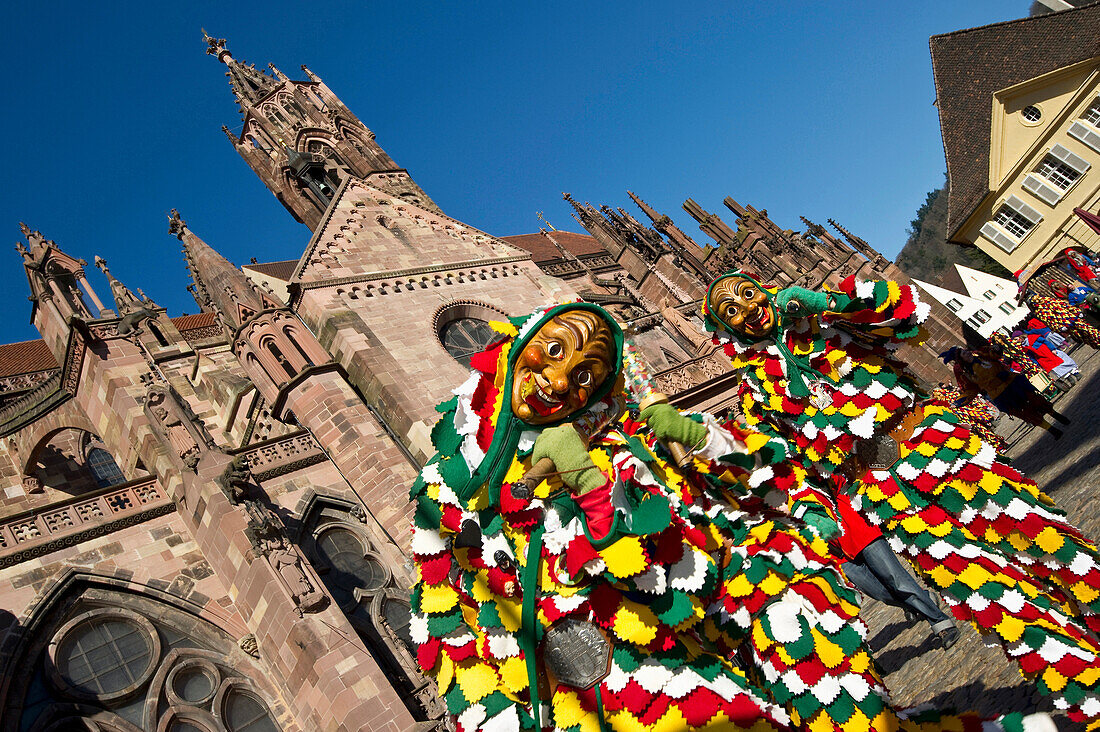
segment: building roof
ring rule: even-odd
[[[202,312],[194,314],[179,316],[171,318],[172,322],[181,333],[185,331],[207,327],[217,323],[216,314],[209,312]]]
[[[949,179],[948,238],[952,239],[988,192],[992,96],[996,92],[1077,62],[1100,56],[1100,2],[1093,2],[1075,9],[1005,22],[933,36],[930,40],[933,75]]]
[[[530,252],[535,263],[545,262],[563,258],[560,251],[540,232],[538,233],[498,237],[504,241]],[[564,248],[575,256],[582,256],[592,254],[606,254],[606,250],[592,236],[563,231],[554,231],[549,234]]]
[[[0,377],[4,377],[60,368],[49,349],[42,339],[0,345]]]
[[[247,269],[278,279],[289,282],[295,268],[300,260],[285,260],[281,261],[258,263],[251,263],[243,266],[243,269]]]

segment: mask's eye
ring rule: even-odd
[[[562,345],[555,341],[551,341],[546,347],[546,354],[552,358],[557,359],[562,358],[563,352]]]
[[[751,287],[747,287],[742,290],[742,297],[745,299],[750,300],[754,298],[756,294],[755,290]]]
[[[584,387],[588,387],[592,385],[593,381],[593,376],[591,372],[587,370],[581,370],[574,375],[575,380],[578,385]]]

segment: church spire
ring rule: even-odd
[[[217,252],[189,229],[177,210],[172,209],[169,218],[169,233],[177,237],[182,243],[187,265],[195,284],[196,299],[203,309],[212,309],[235,329],[246,323],[263,310],[283,306],[258,290],[252,281],[239,269]]]
[[[108,281],[111,293],[120,315],[124,315],[144,309],[149,305],[154,305],[150,302],[145,302],[137,297],[109,271],[106,260],[97,255],[94,259],[94,263],[104,274]]]
[[[203,30],[204,40],[207,44],[207,53],[214,56],[228,67],[226,74],[229,79],[230,85],[243,113],[247,105],[255,103],[267,95],[281,83],[279,79],[269,76],[251,65],[234,59],[225,46],[225,39],[213,38]]]

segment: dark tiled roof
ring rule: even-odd
[[[1063,67],[1100,55],[1100,1],[1076,9],[933,36],[930,40],[933,73],[950,186],[948,221],[949,238],[954,237],[967,217],[979,204],[988,191],[990,129],[993,93]]]
[[[500,237],[504,241],[521,248],[531,253],[534,262],[538,263],[561,259],[561,252],[541,233],[528,234]],[[578,257],[589,254],[604,254],[607,252],[592,236],[562,231],[555,231],[550,233],[559,244],[572,254]]]
[[[244,264],[244,269],[249,269],[271,277],[285,281],[289,281],[299,260],[286,260],[273,262]]]
[[[207,327],[216,324],[217,320],[215,314],[206,312],[201,312],[196,314],[180,316],[172,318],[172,322],[181,333],[185,331]]]
[[[3,377],[60,368],[44,341],[40,339],[0,345],[0,377]]]

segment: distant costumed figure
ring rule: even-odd
[[[939,403],[948,407],[976,434],[994,447],[998,454],[1003,453],[1006,447],[1006,441],[996,434],[993,422],[999,415],[997,408],[980,394],[968,399],[964,396],[957,385],[942,383],[932,390],[929,401]]]
[[[917,340],[930,307],[919,301],[915,288],[888,281],[843,280],[839,292],[768,288],[747,272],[732,271],[712,282],[704,307],[705,322],[743,376],[741,407],[752,428],[777,430],[797,445],[807,469],[835,482],[868,521],[881,527],[891,544],[947,602],[957,619],[971,621],[984,636],[999,643],[1030,679],[1075,721],[1100,718],[1100,616],[1100,559],[1094,546],[1065,521],[1063,513],[1027,478],[997,459],[996,451],[964,425],[946,405],[924,402],[915,380],[893,351],[901,342]]]
[[[1028,305],[1035,317],[1052,330],[1062,335],[1100,350],[1100,330],[1086,321],[1085,311],[1079,306],[1073,305],[1064,299],[1033,294],[1028,300]]]
[[[1091,289],[1100,290],[1100,275],[1098,271],[1099,265],[1090,257],[1078,250],[1068,248],[1063,251],[1068,271]]]
[[[964,398],[970,399],[978,395],[986,397],[1000,410],[1028,423],[1045,429],[1058,439],[1062,436],[1062,430],[1046,420],[1048,414],[1054,421],[1069,422],[1068,418],[1056,410],[1048,399],[1021,373],[1011,370],[1008,365],[989,352],[953,347],[941,354],[941,359],[952,368],[958,386]]]
[[[1026,343],[1023,339],[1011,338],[1000,332],[994,332],[989,338],[990,345],[1013,370],[1017,371],[1027,377],[1030,377],[1046,373],[1044,369],[1027,350]]]
[[[410,493],[417,506],[412,544],[417,569],[411,630],[421,668],[435,679],[459,730],[760,730],[983,729],[981,719],[929,714],[900,721],[890,707],[863,640],[856,595],[842,580],[818,531],[835,530],[799,465],[787,461],[786,443],[751,431],[726,428],[707,415],[686,416],[656,399],[635,418],[624,412],[623,335],[611,316],[595,305],[576,303],[555,306],[509,323],[493,323],[503,340],[472,360],[473,375],[447,401],[432,435],[438,453],[425,466]],[[1045,730],[1048,720],[1013,716],[989,729]],[[658,440],[686,446],[688,467],[678,468]],[[747,673],[739,664],[747,657],[754,667]]]

